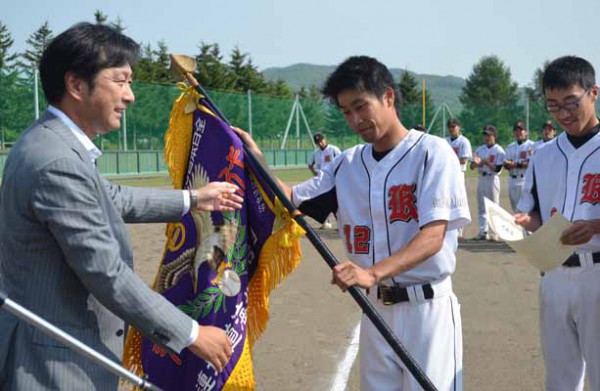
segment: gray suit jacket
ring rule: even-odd
[[[46,112],[43,117],[24,133],[11,151],[7,160],[0,192],[0,290],[12,299],[115,361],[120,361],[122,355],[125,321],[162,346],[178,352],[182,350],[191,332],[192,320],[147,286],[133,272],[132,254],[125,222],[162,222],[180,220],[183,204],[182,191],[145,189],[113,186],[98,174],[85,149],[68,128],[50,113]],[[65,347],[5,311],[0,311],[0,390],[60,389],[66,390],[117,389],[117,378],[90,360]]]

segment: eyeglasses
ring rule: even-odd
[[[546,106],[547,111],[551,113],[555,113],[561,111],[559,110],[563,109],[569,112],[576,110],[580,105],[581,101],[585,96],[589,94],[590,90],[586,90],[580,97],[571,102],[567,103],[563,105],[559,105],[554,103],[547,103]]]

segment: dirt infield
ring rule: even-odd
[[[537,292],[539,275],[533,267],[521,260],[504,244],[467,240],[459,245],[457,269],[453,277],[454,288],[461,303],[464,345],[464,390],[543,390],[543,366],[539,341]],[[254,350],[255,373],[260,390],[329,390],[360,317],[359,309],[349,294],[344,294],[330,284],[330,270],[305,238],[303,244],[304,257],[300,266],[271,297],[271,318],[266,332]],[[136,271],[150,284],[154,278],[162,250],[164,225],[156,224],[130,225],[134,250]],[[476,178],[466,178],[473,223],[464,231],[467,238],[475,236],[477,231]],[[320,231],[325,242],[341,261],[344,257],[344,252],[336,231]],[[347,390],[359,390],[356,362],[351,370]],[[506,180],[502,181],[501,204],[509,210]]]

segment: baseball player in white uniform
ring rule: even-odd
[[[496,128],[492,125],[487,125],[483,127],[484,144],[477,148],[473,156],[473,160],[470,165],[471,170],[477,169],[479,178],[477,194],[478,196],[478,225],[479,231],[477,239],[482,240],[492,239],[496,240],[495,235],[488,231],[488,226],[487,215],[485,209],[484,196],[499,205],[500,187],[500,180],[499,175],[501,171],[505,153],[504,149],[500,145],[496,144],[497,132]]]
[[[334,145],[328,144],[326,137],[320,133],[314,133],[313,139],[318,148],[313,152],[308,166],[314,176],[318,176],[324,167],[332,162],[335,158],[341,154],[340,149]],[[328,216],[323,224],[322,223],[321,229],[328,229],[332,227],[331,220],[331,216]]]
[[[533,150],[534,155],[537,150],[556,137],[556,128],[551,120],[548,120],[543,123],[541,130],[542,132],[542,138],[534,143]]]
[[[452,118],[447,121],[447,126],[449,133],[449,137],[446,137],[446,141],[448,142],[458,158],[460,163],[461,170],[463,173],[466,172],[467,166],[468,161],[472,160],[472,149],[470,141],[465,136],[461,134],[461,125],[458,119]]]
[[[323,134],[319,133],[314,133],[313,139],[318,148],[314,151],[312,155],[308,166],[314,176],[318,176],[320,172],[324,167],[332,162],[337,156],[341,154],[340,149],[336,146],[328,143],[326,138]]]
[[[547,66],[542,79],[548,110],[565,131],[552,142],[537,151],[530,162],[526,175],[526,181],[518,208],[525,213],[515,215],[515,221],[533,232],[546,222],[558,210],[573,224],[562,233],[560,239],[563,244],[573,245],[574,253],[560,266],[545,272],[540,285],[540,330],[546,373],[545,389],[549,391],[583,390],[585,373],[587,374],[590,390],[600,391],[600,134],[600,123],[595,113],[595,103],[598,98],[598,88],[595,83],[595,72],[590,63],[578,57],[569,56],[556,59]]]
[[[451,276],[456,266],[457,229],[470,221],[463,176],[453,151],[443,139],[414,130],[407,130],[399,120],[400,98],[398,88],[388,69],[372,57],[350,57],[330,75],[323,90],[324,94],[339,106],[352,130],[368,143],[347,149],[317,176],[292,188],[281,184],[302,212],[322,221],[328,213],[337,211],[339,233],[344,241],[349,259],[334,268],[332,281],[344,290],[353,285],[367,289],[367,296],[416,361],[439,390],[462,390],[462,336],[459,304],[452,290]],[[360,340],[360,373],[362,390],[421,390],[419,385],[367,317],[363,315]],[[250,146],[260,154],[247,133],[241,132]]]
[[[528,131],[524,122],[518,121],[513,125],[513,130],[515,141],[507,146],[503,167],[509,170],[509,199],[513,212],[517,212],[517,204],[519,200],[524,182],[525,172],[528,166],[530,156],[533,154],[534,142],[528,139]]]
[[[465,136],[461,134],[461,124],[459,120],[455,118],[450,118],[447,122],[447,127],[450,135],[445,139],[448,142],[458,158],[463,176],[466,171],[468,162],[472,159],[472,149],[470,141]],[[458,231],[458,237],[462,239],[464,229],[461,227]]]

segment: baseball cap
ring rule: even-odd
[[[527,128],[524,122],[522,121],[517,121],[513,126],[513,131],[516,130],[526,130]]]
[[[483,132],[481,132],[485,135],[492,135],[496,137],[497,137],[497,131],[494,125],[487,125],[483,128]]]
[[[548,120],[543,123],[541,128],[544,129],[548,128],[556,130],[554,129],[556,129],[552,121],[550,120]]]
[[[325,138],[323,134],[319,133],[315,133],[313,137],[313,139],[315,143],[319,143],[321,141]]]

